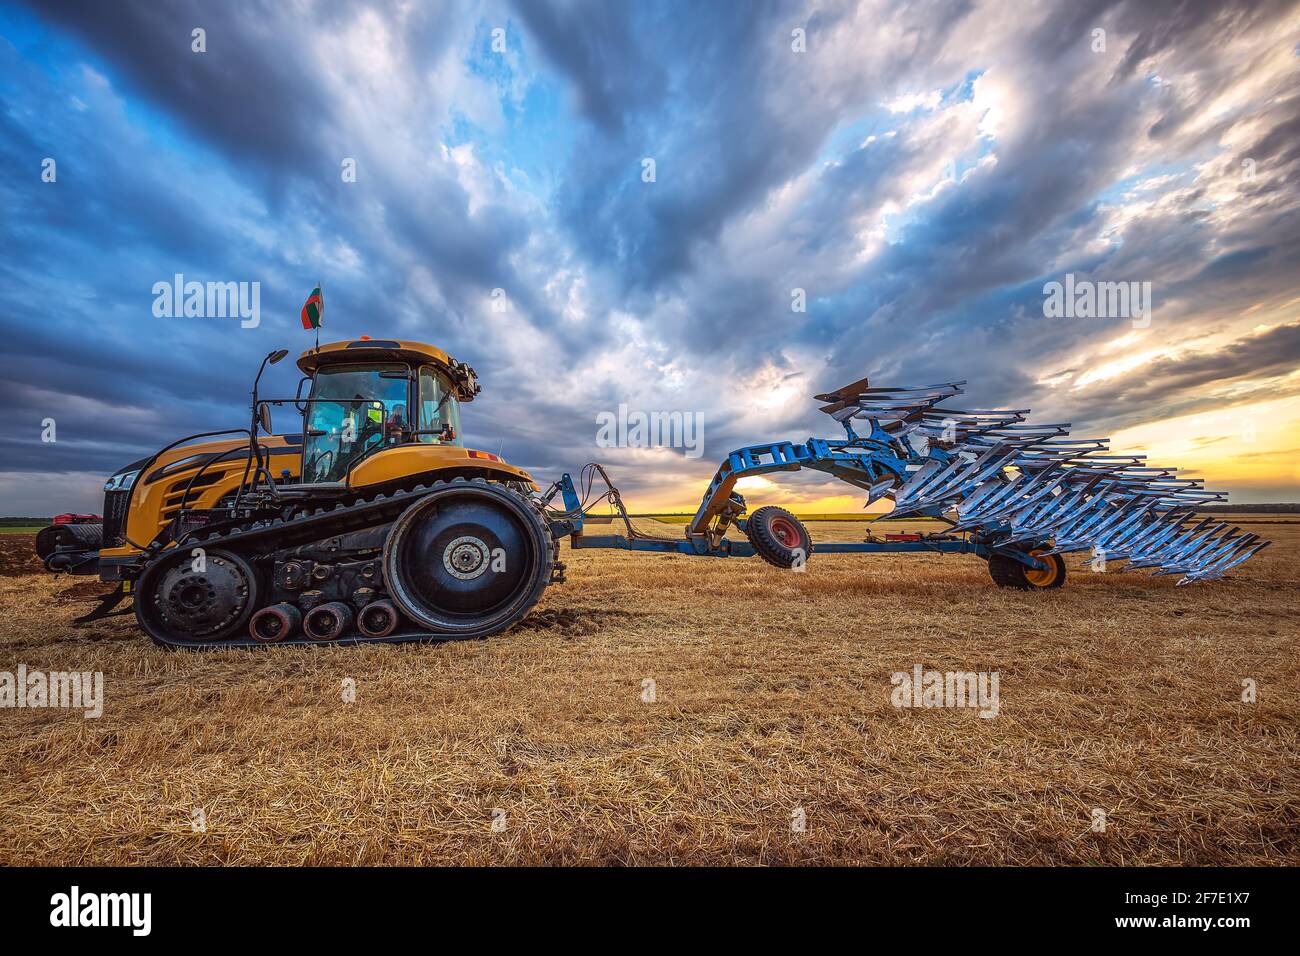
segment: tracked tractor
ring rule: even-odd
[[[294,398],[261,398],[257,387],[265,368],[286,358],[285,349],[267,355],[254,381],[249,427],[190,436],[118,472],[106,485],[102,525],[71,521],[42,530],[36,548],[50,570],[93,573],[120,586],[82,621],[105,615],[130,594],[140,627],[162,646],[187,647],[476,638],[500,632],[522,618],[550,584],[564,579],[558,542],[568,536],[572,548],[603,548],[717,558],[757,556],[782,569],[804,570],[812,553],[969,554],[983,559],[999,587],[1051,592],[1066,582],[1065,554],[1090,553],[1092,570],[1120,567],[1178,576],[1180,585],[1217,579],[1270,545],[1259,536],[1197,512],[1227,497],[1138,455],[1112,454],[1106,439],[1071,438],[1069,423],[1029,424],[1028,409],[960,410],[946,403],[962,393],[964,381],[917,387],[870,386],[866,378],[816,397],[845,437],[769,442],[735,449],[721,463],[681,538],[647,535],[634,527],[617,489],[598,463],[540,490],[527,472],[461,441],[459,407],[480,392],[474,370],[431,345],[365,338],[313,348],[297,359],[303,375]],[[822,471],[892,505],[891,517],[942,522],[944,529],[817,544],[797,516],[774,506],[749,510],[735,486],[743,478],[804,469]],[[605,501],[627,533],[589,534],[590,512]],[[272,435],[272,408],[300,415],[300,433]]]
[[[103,580],[120,582],[118,596],[132,594],[137,622],[156,642],[169,646],[226,646],[265,643],[479,637],[501,630],[524,615],[559,572],[557,543],[533,498],[538,490],[528,473],[487,452],[463,446],[458,408],[481,391],[473,369],[434,347],[416,342],[362,339],[319,346],[298,357],[302,378],[295,398],[261,398],[254,383],[251,424],[234,439],[193,443],[233,433],[194,435],[120,471],[106,485],[103,525],[97,551],[89,532],[46,528],[37,550],[52,569],[97,571]],[[272,435],[272,409],[294,407],[301,418],[301,433]],[[262,370],[286,357],[282,350],[267,355]]]

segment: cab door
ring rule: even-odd
[[[317,370],[304,415],[302,482],[308,484],[345,482],[348,472],[355,463],[383,448],[402,443],[411,427],[409,414],[411,377],[409,367],[396,363],[352,364],[325,365]]]

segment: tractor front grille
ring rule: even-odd
[[[131,491],[127,490],[113,490],[105,492],[103,510],[103,547],[110,548],[124,544],[128,502]]]

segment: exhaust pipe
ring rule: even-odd
[[[258,610],[249,621],[249,633],[252,638],[262,643],[273,643],[281,641],[293,635],[301,624],[302,616],[298,608],[288,603],[281,603]]]
[[[322,604],[309,611],[303,620],[303,630],[309,638],[318,641],[328,641],[337,639],[347,632],[353,621],[353,610],[345,603],[336,601]]]
[[[357,614],[357,628],[365,637],[375,638],[387,637],[395,631],[399,622],[399,615],[393,604],[387,600],[378,600],[367,603]]]

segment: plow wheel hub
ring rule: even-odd
[[[770,526],[773,534],[785,547],[797,547],[800,541],[799,531],[790,521],[782,517],[776,517],[772,519]]]
[[[550,533],[536,511],[525,499],[502,487],[483,482],[459,480],[440,485],[405,511],[391,529],[384,551],[385,579],[393,598],[406,614],[428,630],[459,637],[481,637],[502,630],[524,615],[549,582],[552,557]]]
[[[245,626],[257,601],[257,579],[251,567],[237,555],[218,551],[208,552],[200,562],[186,551],[166,557],[147,569],[137,589],[136,606],[137,616],[143,628],[157,639],[165,641],[209,641],[225,639]]]
[[[1039,569],[1026,567],[1025,576],[1028,582],[1035,588],[1048,588],[1058,584],[1058,579],[1064,579],[1064,560],[1058,556],[1042,556],[1043,549],[1036,549],[1030,552],[1032,556],[1040,558],[1047,566]]]

